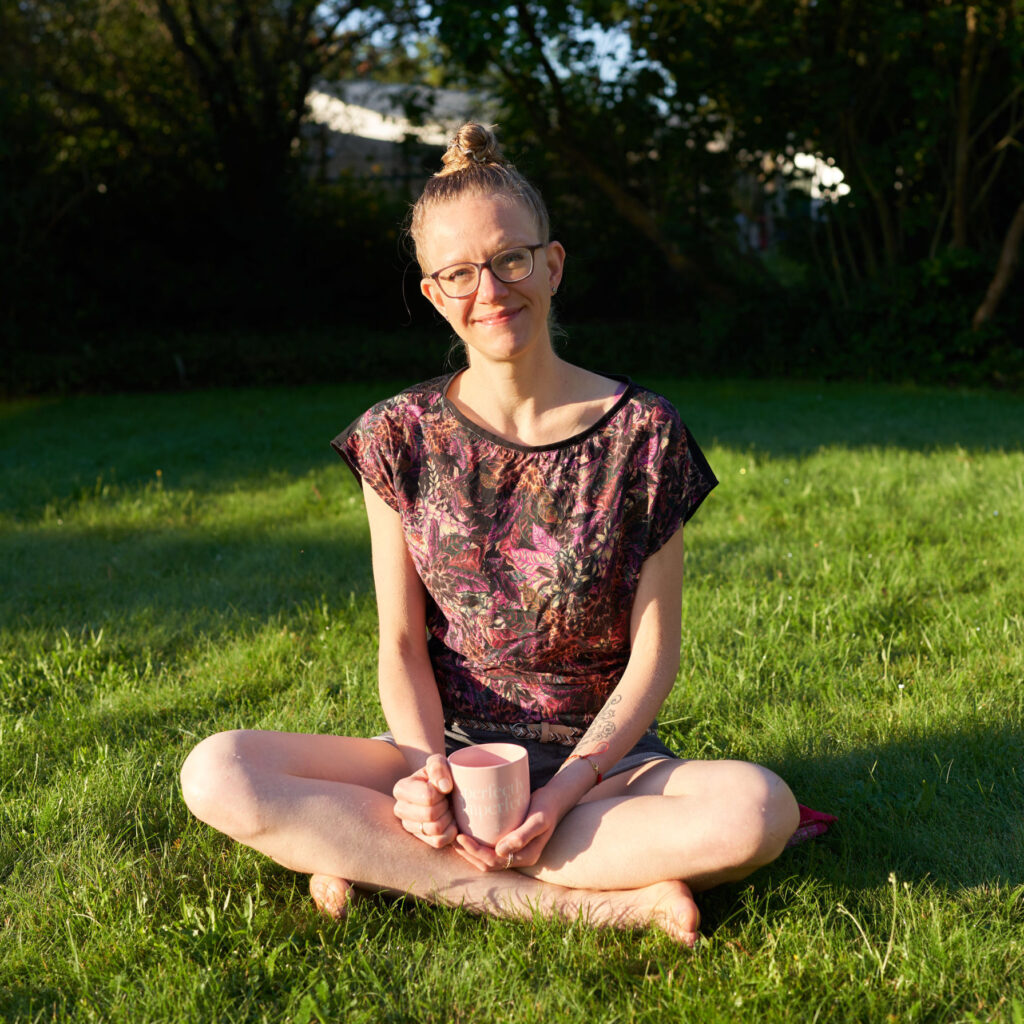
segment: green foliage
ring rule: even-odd
[[[301,879],[191,820],[178,795],[177,769],[191,745],[213,730],[235,726],[369,733],[381,726],[375,679],[375,621],[365,518],[356,484],[325,443],[336,430],[400,384],[24,401],[0,406],[0,864],[4,898],[0,936],[0,1017],[19,1021],[450,1021],[883,1020],[1018,1023],[1024,1011],[1022,791],[1024,480],[1024,403],[1010,395],[905,388],[664,380],[651,382],[678,404],[722,481],[689,527],[681,676],[661,719],[668,739],[690,755],[751,757],[780,771],[804,802],[839,814],[837,829],[748,879],[701,897],[706,941],[690,954],[656,934],[596,933],[581,925],[497,922],[409,902],[367,897],[341,925],[316,918]]]
[[[121,168],[121,177],[134,182],[145,177],[152,188],[176,180],[227,193],[224,199],[251,213],[257,199],[264,205],[280,202],[296,169],[295,146],[308,92],[316,75],[334,75],[367,53],[367,41],[391,13],[387,5],[301,0],[194,4],[178,0],[149,0],[145,3],[49,0],[43,3],[16,5],[5,19],[11,32],[4,46],[14,65],[30,74],[60,135],[60,157],[96,183]],[[360,12],[358,26],[350,21],[353,11]]]
[[[338,76],[374,48],[370,41],[389,15],[389,5],[312,2],[195,4],[172,0],[52,3],[5,5],[0,46],[6,73],[0,88],[0,138],[11,141],[0,190],[0,260],[10,267],[0,298],[5,337],[27,349],[60,349],[83,342],[102,347],[104,334],[152,328],[338,321],[340,310],[365,319],[373,290],[351,279],[352,269],[394,264],[402,202],[344,183],[322,190],[304,176],[299,131],[309,90],[316,75]],[[347,20],[358,9],[355,28]]]
[[[990,279],[1024,178],[1024,33],[1018,9],[1000,0],[976,4],[919,5],[868,0],[841,4],[751,4],[738,0],[689,3],[582,1],[477,11],[460,2],[434,4],[446,67],[484,78],[504,103],[503,127],[554,200],[557,226],[578,246],[586,297],[567,313],[584,318],[597,302],[602,317],[669,319],[700,303],[703,335],[714,348],[739,348],[734,366],[803,367],[843,376],[865,366],[894,378],[1019,381],[1018,307],[971,337],[968,326]],[[768,280],[754,258],[740,259],[733,229],[733,211],[760,212],[781,182],[789,187],[789,207],[777,228],[786,237],[768,259],[797,261],[801,285]],[[812,223],[806,193],[813,184],[793,159],[800,151],[838,162],[850,193],[822,185],[825,214]],[[611,75],[591,28],[628,35],[626,57]],[[950,248],[977,254],[956,276],[964,292],[935,286],[933,267],[962,260]],[[926,332],[941,334],[920,359]]]
[[[990,267],[972,250],[946,250],[936,258],[894,269],[879,279],[865,282],[849,295],[846,306],[830,307],[821,301],[822,282],[815,276],[766,287],[764,281],[752,281],[734,304],[703,303],[697,328],[678,332],[699,372],[820,379],[847,379],[1020,388],[1024,385],[1024,352],[1019,343],[1019,324],[1024,316],[1024,294],[1007,296],[997,318],[976,331],[969,325],[979,295],[985,291]],[[787,271],[775,265],[773,275]]]
[[[992,248],[1000,243],[1016,204],[1024,151],[1019,139],[1023,124],[1020,83],[1024,65],[1024,29],[1014,5],[998,0],[975,4],[926,5],[865,0],[845,4],[752,5],[732,0],[704,0],[695,4],[642,3],[635,6],[629,25],[638,54],[656,61],[671,75],[675,108],[704,104],[721,113],[733,155],[741,162],[758,160],[763,153],[791,155],[800,149],[836,159],[852,188],[845,217],[856,235],[849,244],[854,259],[844,272],[873,274],[877,268],[916,261],[945,243]],[[957,210],[967,218],[958,235]]]
[[[896,269],[884,285],[870,285],[856,296],[850,315],[847,374],[869,367],[867,375],[882,379],[903,377],[919,381],[983,383],[1021,386],[1024,381],[1024,347],[1015,342],[1024,310],[1020,294],[1007,298],[998,319],[974,331],[968,326],[977,296],[986,286],[989,268],[974,251],[955,249],[910,267]]]
[[[704,372],[868,374],[894,379],[1020,383],[1020,308],[1011,285],[998,316],[972,334],[967,329],[990,280],[1024,180],[1024,31],[1018,6],[1003,0],[933,5],[876,0],[790,5],[739,0],[574,0],[493,7],[456,0],[189,2],[185,0],[48,0],[0,6],[0,239],[2,331],[17,357],[4,368],[6,392],[80,386],[138,387],[168,380],[227,380],[226,374],[188,373],[189,367],[239,358],[232,348],[206,360],[182,351],[181,334],[215,331],[344,330],[352,322],[390,330],[405,320],[404,291],[417,329],[429,323],[413,286],[402,289],[403,260],[396,236],[407,199],[344,181],[325,187],[304,170],[300,124],[309,87],[318,76],[450,84],[496,100],[505,148],[545,192],[570,259],[558,311],[566,322],[680,324]],[[735,213],[762,214],[784,187],[775,245],[765,253],[745,252],[738,242]],[[824,215],[810,219],[808,174],[795,164],[800,152],[836,161],[851,192],[825,188]],[[159,337],[155,380],[122,356],[141,333]],[[325,365],[320,356],[287,379],[308,379]]]
[[[203,353],[203,336],[217,331],[240,334],[308,328],[336,335],[355,323],[393,331],[410,320],[402,295],[409,260],[403,255],[398,232],[407,204],[393,193],[344,180],[295,193],[283,210],[264,210],[258,217],[239,218],[215,196],[198,192],[153,192],[126,187],[92,195],[50,232],[54,248],[47,257],[31,262],[15,282],[20,288],[6,306],[5,334],[14,351],[2,371],[4,390],[22,393],[57,387],[153,387],[182,384],[189,374],[174,372],[173,355],[187,356],[197,348],[201,363],[223,364],[233,357],[243,362],[239,380],[254,380],[243,369],[253,359],[229,346]],[[154,372],[145,368],[145,353],[138,350],[140,333],[152,337]],[[296,353],[297,372],[285,372],[288,379],[308,379],[311,373],[302,351]],[[71,251],[76,254],[74,266],[54,265]],[[267,354],[253,352],[256,362]]]

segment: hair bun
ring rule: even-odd
[[[453,173],[474,164],[495,164],[501,166],[507,165],[491,128],[475,122],[470,122],[461,126],[452,139],[447,150],[442,159],[443,168],[438,174],[444,175]]]
[[[431,270],[424,253],[424,245],[427,240],[427,219],[431,211],[448,203],[463,201],[468,197],[490,197],[504,195],[522,203],[536,217],[537,237],[546,242],[550,236],[549,217],[542,198],[536,188],[504,158],[491,127],[475,122],[467,122],[457,130],[444,156],[442,169],[429,178],[411,210],[408,231],[414,243],[417,258],[425,275]]]

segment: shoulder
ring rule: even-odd
[[[441,376],[409,387],[390,397],[377,402],[355,420],[331,442],[337,450],[356,439],[407,436],[417,432],[424,418],[437,417],[443,408],[445,391],[450,376]]]
[[[415,421],[428,414],[435,413],[443,407],[446,388],[451,377],[441,376],[409,387],[393,396],[376,403],[359,418],[367,421],[381,419],[393,421],[411,420]]]
[[[649,389],[634,385],[635,390],[631,403],[632,421],[626,427],[636,440],[634,466],[647,485],[650,498],[649,522],[651,539],[647,554],[657,551],[693,513],[717,483],[717,479],[700,448],[672,402],[664,396]]]
[[[628,428],[631,432],[643,431],[656,434],[670,434],[684,433],[685,429],[678,411],[673,403],[666,397],[648,388],[631,382],[623,412],[627,418]]]
[[[409,388],[372,406],[331,441],[331,446],[350,468],[358,479],[369,483],[392,509],[400,511],[404,500],[416,490],[416,479],[423,460],[423,453],[431,448],[433,436],[437,434],[437,424],[443,421],[444,396],[447,377],[440,377]]]
[[[661,472],[667,467],[674,467],[688,478],[700,478],[710,491],[717,480],[703,452],[673,403],[664,395],[633,383],[626,411],[628,419],[618,426],[624,436],[630,437],[639,457],[653,471]]]

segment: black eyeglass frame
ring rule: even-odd
[[[485,267],[491,271],[495,278],[505,284],[513,284],[530,279],[536,267],[535,253],[537,249],[545,247],[550,243],[537,243],[531,245],[515,246],[504,249],[495,254],[486,261],[478,262],[463,260],[442,268],[427,276],[435,282],[446,297],[454,299],[465,299],[474,295],[479,288],[482,277],[482,271]],[[495,260],[506,254],[525,248],[530,253],[531,263],[530,271],[522,277],[516,278],[510,281],[502,277],[494,268],[493,264]],[[477,279],[474,288],[470,291],[460,295],[451,295],[445,289],[439,278],[445,271],[464,266],[473,266],[477,272]]]

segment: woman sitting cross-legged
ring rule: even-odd
[[[468,368],[418,385],[374,406],[336,438],[332,445],[360,479],[369,521],[379,621],[379,690],[389,733],[376,739],[239,730],[210,736],[192,751],[181,770],[185,801],[199,819],[289,868],[312,875],[310,889],[321,909],[340,916],[354,888],[406,894],[495,916],[584,918],[594,927],[660,927],[681,943],[694,944],[700,920],[692,892],[742,878],[778,856],[799,825],[798,804],[782,779],[754,763],[681,759],[660,741],[654,721],[679,671],[684,524],[717,482],[705,458],[668,400],[626,379],[594,373],[564,361],[552,348],[549,319],[552,298],[562,279],[566,251],[549,236],[548,216],[539,194],[500,154],[490,129],[468,123],[459,132],[413,210],[411,227],[425,295],[466,346]],[[448,754],[490,740],[520,743],[530,752],[531,794],[526,819],[491,848],[459,832],[453,817]]]

